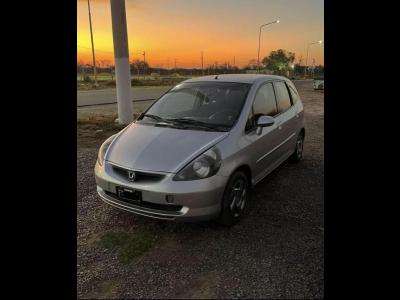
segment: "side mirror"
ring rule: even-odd
[[[259,135],[261,135],[264,127],[268,127],[273,125],[275,121],[275,120],[273,117],[265,115],[261,115],[257,120],[256,125],[257,123],[257,128],[256,133]]]
[[[273,117],[265,115],[261,116],[260,116],[257,121],[257,127],[268,127],[273,125],[275,121],[275,119]]]

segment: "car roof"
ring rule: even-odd
[[[217,75],[213,75],[197,77],[189,79],[183,82],[206,82],[204,81],[211,82],[209,81],[216,82],[230,82],[245,83],[249,83],[251,84],[260,79],[264,79],[265,81],[270,80],[278,79],[283,80],[287,80],[287,78],[280,76],[273,75],[257,74],[219,74]]]

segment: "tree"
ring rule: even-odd
[[[136,69],[138,76],[140,71],[141,73],[142,71],[143,75],[145,70],[149,70],[150,67],[148,63],[137,59],[136,59],[131,62],[131,71],[135,71]]]
[[[244,68],[244,69],[248,69],[253,70],[257,69],[258,64],[256,59],[251,59],[248,63]]]
[[[272,71],[277,74],[283,75],[287,73],[290,69],[290,67],[293,63],[295,59],[295,54],[291,52],[288,52],[282,49],[277,49],[279,50],[273,51],[271,52],[269,56],[262,59],[262,63],[264,67]]]

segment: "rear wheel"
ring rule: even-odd
[[[295,162],[299,162],[303,157],[304,139],[304,134],[302,131],[297,138],[295,150],[291,157],[291,161]]]
[[[248,198],[249,192],[249,182],[247,176],[241,171],[236,171],[232,176],[228,182],[223,196],[222,205],[222,210],[218,222],[222,224],[227,226],[231,226],[238,222],[241,218]]]

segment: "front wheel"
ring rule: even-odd
[[[247,176],[241,171],[236,171],[232,176],[228,182],[223,196],[222,203],[222,210],[218,222],[222,224],[227,226],[231,226],[238,222],[241,218],[248,198],[249,192],[249,182]]]
[[[291,157],[291,161],[294,162],[299,162],[303,157],[304,139],[304,133],[300,133],[297,139],[296,144],[295,150]]]

